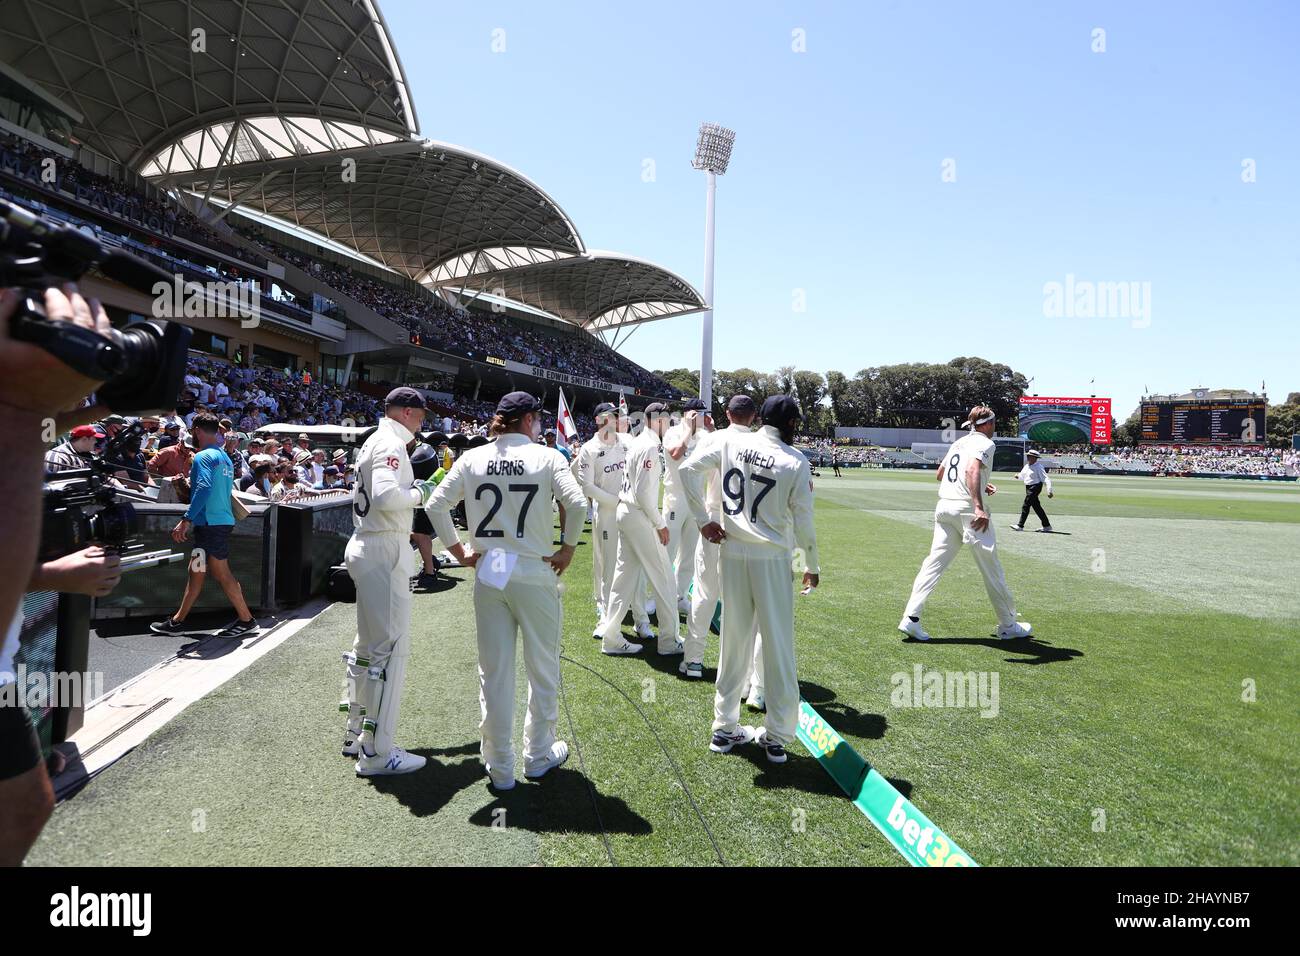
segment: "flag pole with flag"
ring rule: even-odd
[[[629,416],[629,412],[624,391],[619,391],[619,397],[618,410],[620,419],[627,419]]]
[[[562,387],[559,391],[557,414],[557,424],[558,436],[565,448],[569,448],[571,444],[578,436],[577,429],[569,408]]]

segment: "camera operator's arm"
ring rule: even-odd
[[[58,420],[99,384],[73,371],[41,348],[9,338],[9,321],[18,309],[20,298],[15,290],[5,290],[0,296],[0,455],[9,465],[0,471],[0,500],[6,505],[0,515],[0,538],[6,545],[0,552],[0,622],[13,620],[36,561],[40,530],[43,459],[42,433],[52,419],[64,428],[68,419]],[[107,315],[96,300],[85,301],[71,284],[45,290],[45,309],[50,322],[70,322],[102,332],[109,328]]]
[[[29,583],[28,590],[43,590],[100,597],[107,595],[121,581],[120,556],[96,545],[38,566]]]

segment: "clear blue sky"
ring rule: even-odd
[[[719,182],[715,366],[855,371],[873,365],[977,354],[1027,373],[1039,395],[1110,394],[1122,420],[1144,390],[1174,393],[1194,386],[1258,388],[1264,380],[1274,402],[1300,386],[1300,3],[944,3],[456,2],[380,0],[411,83],[423,135],[481,151],[527,174],[566,208],[589,247],[635,254],[661,264],[702,288],[704,176],[689,167],[699,122],[716,121],[739,131],[731,169]],[[1150,283],[1150,319],[1044,317],[1044,283],[1075,280]],[[693,316],[644,326],[626,343],[625,353],[648,368],[699,366],[700,318]],[[1257,182],[1242,183],[1244,159],[1255,160]],[[1105,29],[1105,53],[1093,53],[1093,29]],[[795,29],[806,31],[806,53],[791,50]],[[945,159],[955,160],[956,182],[941,181]],[[642,181],[645,159],[655,162],[655,180]],[[491,50],[497,29],[504,31],[505,52]],[[795,290],[804,290],[807,311],[794,310]]]

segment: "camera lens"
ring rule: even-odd
[[[139,529],[138,517],[133,506],[125,503],[112,503],[91,517],[91,538],[109,547],[122,547]]]

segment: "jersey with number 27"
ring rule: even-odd
[[[986,485],[992,464],[996,445],[989,437],[979,432],[972,432],[959,439],[950,446],[942,460],[943,471],[940,479],[939,498],[960,501],[973,505],[973,501],[966,483],[966,471],[971,461],[978,460],[980,464],[980,489]]]
[[[534,559],[554,553],[554,518],[550,503],[554,498],[567,508],[566,520],[574,537],[580,534],[587,502],[561,453],[510,432],[487,445],[465,452],[438,486],[426,507],[441,540],[448,543],[455,541],[447,510],[463,500],[473,550],[480,553],[497,548]]]

